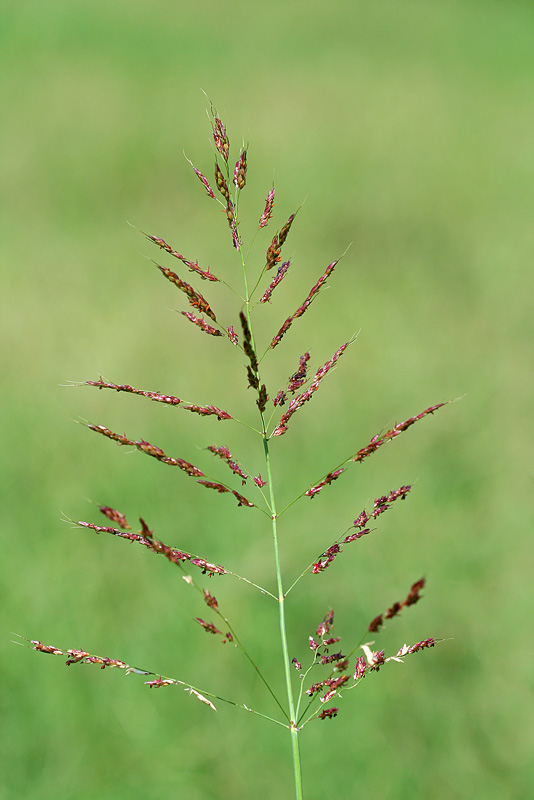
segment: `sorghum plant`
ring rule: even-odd
[[[278,288],[290,268],[290,258],[284,259],[282,252],[298,210],[291,214],[263,247],[261,260],[250,266],[238,219],[240,200],[247,178],[247,148],[242,146],[234,164],[230,159],[230,142],[225,126],[212,106],[210,116],[215,153],[214,179],[211,183],[199,169],[191,165],[211,202],[222,207],[229,230],[229,241],[240,263],[241,283],[237,285],[235,268],[222,277],[190,260],[157,235],[144,235],[160,249],[165,262],[155,264],[164,278],[184,295],[191,309],[180,312],[216,347],[229,346],[243,365],[243,389],[248,393],[256,421],[253,425],[233,419],[233,409],[223,410],[215,405],[200,405],[177,397],[100,379],[86,381],[86,386],[132,394],[202,416],[215,416],[227,431],[233,424],[247,424],[252,445],[262,449],[265,463],[263,474],[252,476],[245,470],[246,458],[231,452],[226,444],[211,444],[203,454],[202,466],[195,465],[139,437],[114,432],[102,424],[87,424],[88,429],[119,445],[134,448],[165,465],[175,467],[196,484],[195,493],[205,489],[234,496],[241,514],[258,515],[271,535],[274,553],[273,585],[268,589],[231,571],[230,564],[211,563],[204,554],[189,553],[159,539],[142,517],[135,533],[123,513],[106,505],[99,506],[107,524],[77,520],[76,526],[99,534],[104,533],[138,544],[174,564],[207,608],[195,621],[214,637],[241,651],[264,684],[277,714],[267,714],[248,705],[223,698],[206,689],[157,672],[134,667],[122,660],[95,655],[82,649],[62,649],[33,640],[25,640],[38,652],[66,657],[66,664],[95,664],[145,676],[149,688],[181,687],[215,711],[217,701],[226,702],[287,728],[292,753],[296,799],[303,797],[299,742],[300,734],[309,723],[338,716],[338,699],[387,664],[436,645],[437,639],[430,636],[386,656],[384,649],[374,649],[374,640],[385,623],[419,601],[426,581],[418,578],[401,598],[364,625],[361,639],[343,645],[333,632],[334,610],[329,610],[314,630],[301,632],[310,650],[305,664],[295,658],[286,631],[287,606],[301,579],[309,572],[314,576],[327,570],[344,549],[353,549],[358,539],[373,533],[381,515],[408,496],[412,486],[402,485],[375,499],[372,508],[362,509],[344,531],[326,541],[323,553],[308,554],[309,565],[300,564],[292,574],[301,574],[290,584],[291,571],[280,559],[279,538],[288,534],[283,528],[283,513],[296,502],[322,502],[322,494],[339,476],[445,404],[440,402],[374,436],[298,494],[282,511],[278,508],[273,479],[271,455],[279,437],[288,435],[293,418],[314,396],[354,340],[343,342],[323,365],[312,367],[310,351],[295,357],[295,372],[276,386],[267,386],[262,377],[262,363],[280,344],[294,323],[309,309],[336,268],[339,258],[321,270],[302,301],[265,343],[255,337],[254,317],[281,292]],[[281,663],[285,678],[286,698],[279,697],[241,636],[212,593],[212,581],[206,580],[214,576],[238,576],[267,597],[279,619]],[[202,292],[182,277],[186,268],[196,284],[222,281],[237,297],[234,319],[222,321]],[[272,220],[276,191],[272,185],[257,221],[259,237]],[[209,475],[214,456],[228,466],[228,478],[223,481]]]

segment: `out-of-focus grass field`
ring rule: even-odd
[[[223,216],[206,196],[181,151],[211,177],[213,158],[203,88],[219,107],[236,153],[242,138],[250,144],[248,182],[238,211],[249,242],[274,176],[277,194],[275,219],[255,244],[250,269],[258,269],[273,234],[305,198],[283,253],[293,257],[292,270],[268,307],[254,313],[258,341],[266,343],[331,262],[353,242],[323,293],[264,364],[273,396],[309,347],[315,369],[358,329],[360,337],[272,450],[280,507],[386,427],[440,401],[464,396],[348,472],[312,502],[305,498],[280,520],[286,582],[328,545],[372,499],[407,482],[415,485],[408,499],[381,517],[375,533],[350,546],[325,573],[303,579],[288,605],[291,650],[305,663],[308,638],[331,605],[346,650],[375,615],[406,594],[413,580],[427,576],[424,601],[391,622],[375,641],[388,652],[431,635],[450,641],[379,672],[343,698],[339,718],[307,726],[301,738],[307,800],[333,796],[391,798],[527,798],[533,795],[532,754],[532,329],[534,8],[528,2],[414,2],[201,3],[19,0],[0,11],[1,126],[2,396],[0,483],[2,490],[2,744],[1,797],[40,800],[62,797],[147,800],[293,797],[288,736],[283,730],[220,703],[216,714],[177,688],[150,692],[139,677],[63,663],[10,644],[10,630],[63,648],[79,647],[174,676],[270,713],[276,711],[239,652],[207,636],[192,620],[210,613],[171,565],[133,545],[69,528],[60,516],[98,521],[97,502],[115,506],[134,520],[141,514],[164,541],[202,555],[273,588],[271,538],[264,516],[199,488],[183,474],[94,436],[72,420],[85,419],[151,441],[225,479],[227,472],[200,448],[223,443],[255,473],[262,468],[262,450],[246,430],[132,397],[61,385],[102,375],[108,379],[220,406],[251,422],[255,413],[238,350],[204,335],[174,312],[188,305],[148,261],[159,253],[126,222],[169,241],[188,257],[240,286],[240,269]],[[228,577],[203,580],[283,694],[275,603]],[[240,303],[229,291],[178,272],[206,295],[222,320],[236,324]]]

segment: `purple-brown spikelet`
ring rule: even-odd
[[[148,239],[179,260],[192,271],[199,275],[202,279],[217,282],[219,279],[209,271],[209,266],[207,270],[203,270],[199,267],[198,262],[192,262],[188,260],[181,254],[175,250],[162,239],[148,234],[144,234]]]
[[[285,404],[287,397],[286,392],[283,390],[279,390],[275,398],[273,399],[273,403],[275,407],[279,405],[281,406],[285,405]]]
[[[236,250],[240,251],[240,243],[237,228],[237,221],[235,217],[234,206],[231,200],[227,199],[226,214],[230,229],[232,234],[233,244]]]
[[[380,614],[372,620],[368,627],[369,632],[378,632],[386,619],[391,619],[399,615],[403,608],[411,606],[421,599],[421,591],[425,585],[425,578],[422,578],[412,585],[409,593],[403,602],[395,602],[384,614]]]
[[[215,114],[213,117],[213,137],[216,148],[226,162],[228,162],[229,154],[229,139],[224,124]]]
[[[307,364],[310,358],[310,353],[308,351],[299,358],[299,366],[296,372],[290,377],[287,390],[293,394],[306,382],[307,374]]]
[[[338,713],[339,709],[336,707],[332,707],[327,709],[323,709],[318,716],[319,719],[330,719],[336,717]]]
[[[205,631],[213,634],[217,634],[222,635],[222,632],[218,629],[216,627],[213,623],[209,623],[198,617],[197,616],[196,620],[204,629]]]
[[[171,271],[171,270],[160,265],[156,265],[165,277],[179,289],[187,295],[190,305],[208,316],[214,321],[216,321],[216,316],[203,296],[187,283],[181,280],[177,274]]]
[[[210,445],[207,449],[212,453],[225,461],[233,473],[241,477],[243,485],[247,482],[248,476],[233,458],[228,448],[224,446],[218,447],[214,445]]]
[[[309,307],[316,296],[338,263],[339,259],[338,259],[329,265],[323,274],[312,288],[307,297],[300,307],[289,317],[286,320],[270,344],[270,348],[273,349],[281,340],[292,324],[294,320],[302,316]]]
[[[229,188],[226,180],[217,162],[215,162],[215,182],[217,188],[228,204],[230,199]]]
[[[253,480],[256,486],[260,487],[258,488],[263,488],[268,483],[262,479],[261,474],[258,474],[258,476],[253,476]]]
[[[340,476],[344,472],[344,468],[340,468],[331,472],[320,482],[305,492],[305,496],[313,497],[317,494],[326,486],[330,484]]]
[[[204,319],[196,317],[193,313],[181,311],[180,313],[203,331],[210,335],[217,337],[223,336],[222,331],[211,326],[207,323]]]
[[[276,287],[281,281],[287,272],[289,268],[290,264],[290,260],[289,260],[282,263],[278,268],[277,273],[275,277],[271,282],[268,288],[260,299],[260,303],[270,302],[271,297],[273,292]]]
[[[317,636],[322,637],[329,633],[333,625],[334,621],[334,611],[332,608],[328,613],[323,620],[319,625],[316,631]]]
[[[386,442],[391,440],[407,429],[416,422],[447,404],[445,403],[439,403],[426,409],[426,410],[402,423],[397,423],[392,429],[381,435],[377,435],[373,437],[368,445],[357,452],[350,460],[356,462],[361,461],[365,458],[373,453],[382,445]]]
[[[272,216],[274,204],[275,190],[274,185],[269,192],[266,201],[265,208],[260,218],[258,228],[260,229],[266,226],[268,222]]]
[[[214,415],[220,420],[227,420],[232,419],[231,415],[213,405],[203,406],[192,404],[182,405],[182,409],[196,413],[202,416],[209,416]]]
[[[216,598],[207,590],[203,588],[204,599],[206,603],[212,610],[217,611],[218,609],[218,604]]]
[[[119,525],[122,529],[127,530],[131,530],[131,526],[127,522],[125,515],[118,511],[107,506],[102,506],[102,504],[99,508],[100,512],[113,522]]]
[[[236,163],[234,171],[234,176],[233,178],[236,189],[240,190],[245,187],[246,181],[247,159],[247,150],[243,149]]]
[[[289,420],[297,410],[301,408],[305,403],[309,401],[314,393],[318,389],[321,382],[331,369],[337,362],[348,346],[350,342],[346,342],[334,353],[330,360],[325,363],[317,372],[312,382],[307,390],[301,394],[296,396],[289,404],[287,411],[283,414],[278,425],[273,431],[272,436],[279,436],[287,432]]]
[[[253,507],[255,504],[248,500],[242,495],[236,491],[232,490],[220,483],[206,480],[199,480],[197,482],[207,488],[215,490],[220,493],[229,493],[233,494],[238,501],[238,506]]]
[[[286,239],[294,219],[298,212],[293,213],[278,234],[275,234],[269,247],[266,253],[266,262],[265,269],[269,270],[277,263],[281,260],[281,249]]]
[[[215,199],[215,195],[208,181],[204,175],[196,168],[190,160],[186,158],[195,173],[204,186],[208,195],[213,199]]]
[[[85,381],[84,384],[96,387],[100,389],[107,388],[116,390],[118,392],[124,392],[143,396],[154,401],[164,403],[173,406],[179,406],[183,401],[177,397],[154,392],[139,390],[127,384],[120,385],[110,382],[106,382],[101,378],[97,381]]]

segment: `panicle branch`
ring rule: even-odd
[[[188,403],[176,397],[159,393],[139,390],[127,384],[120,385],[110,382],[106,382],[101,378],[97,381],[85,381],[83,385],[88,385],[96,387],[100,389],[107,388],[112,389],[118,392],[125,392],[143,396],[155,401],[164,403],[173,406],[179,406],[183,410],[187,410],[202,416],[216,416],[220,420],[225,420],[232,419],[231,415],[213,405],[203,406]],[[124,441],[123,444],[129,444],[129,441]]]
[[[248,322],[244,313],[240,311],[240,320],[243,332],[243,349],[249,360],[249,365],[247,365],[247,375],[249,386],[258,392],[258,399],[256,403],[261,414],[265,411],[268,396],[265,384],[260,385],[259,374],[259,367],[257,358],[252,341],[252,336]]]
[[[317,372],[312,382],[307,390],[301,394],[296,396],[289,404],[287,411],[283,414],[278,425],[271,434],[273,436],[279,436],[287,432],[289,419],[308,401],[309,401],[314,393],[318,389],[321,382],[343,354],[351,342],[350,341],[343,344],[323,366]],[[302,357],[300,370],[304,370],[305,377],[305,366],[309,353]],[[316,493],[320,488],[313,487],[314,491],[310,488],[310,493]],[[300,373],[296,373],[297,378],[295,383],[298,383]],[[335,477],[341,474],[341,469]],[[305,359],[303,363],[302,359]]]
[[[145,237],[167,252],[181,261],[189,270],[194,272],[199,275],[202,279],[217,282],[219,279],[209,271],[209,266],[207,270],[203,270],[199,267],[198,262],[192,262],[188,260],[181,254],[175,250],[161,238],[144,233]]]
[[[442,402],[428,408],[419,414],[401,423],[397,423],[392,429],[381,435],[375,435],[367,446],[358,451],[355,455],[350,458],[350,461],[355,462],[361,461],[376,451],[382,445],[386,442],[392,440],[416,422],[447,404]]]
[[[248,476],[233,458],[228,448],[225,446],[218,447],[214,445],[210,445],[207,449],[215,455],[225,461],[234,474],[237,474],[242,480],[243,486],[246,482]]]
[[[275,277],[271,282],[268,288],[260,299],[260,303],[265,304],[263,303],[270,302],[270,300],[273,292],[276,287],[282,280],[289,268],[290,264],[290,260],[289,260],[282,263],[278,268],[277,273]]]
[[[273,349],[281,340],[292,324],[293,321],[303,315],[309,307],[316,296],[337,264],[339,260],[339,258],[328,266],[325,272],[310,291],[307,297],[298,309],[289,317],[286,320],[270,344],[270,349]]]
[[[216,199],[213,191],[209,183],[206,178],[193,164],[186,156],[186,160],[188,161],[192,168],[195,173],[204,186],[209,197]]]
[[[203,331],[210,335],[217,337],[220,337],[224,335],[221,330],[209,325],[204,319],[196,317],[193,313],[189,312],[181,311],[180,313]]]
[[[185,460],[180,458],[173,458],[166,455],[162,449],[144,440],[132,440],[123,435],[117,434],[102,425],[87,424],[86,427],[116,442],[121,445],[129,445],[134,446],[139,450],[156,459],[171,466],[177,466],[189,475],[193,477],[201,477],[205,474],[199,469]]]
[[[204,559],[176,548],[170,547],[154,537],[144,521],[140,518],[142,528],[139,533],[121,530],[113,527],[101,526],[85,521],[77,521],[74,525],[93,530],[96,534],[106,533],[140,544],[152,552],[163,555],[169,562],[178,565],[188,562],[200,568],[203,574],[208,574],[209,576],[226,574],[226,570],[222,566],[211,563]]]
[[[390,619],[400,614],[401,610],[406,607],[413,605],[421,599],[421,592],[425,585],[425,578],[423,577],[412,585],[409,593],[403,602],[395,602],[385,613],[380,614],[371,621],[368,627],[368,631],[373,633],[378,632],[384,623],[384,619]]]

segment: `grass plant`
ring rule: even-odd
[[[285,562],[280,545],[293,535],[286,512],[298,503],[309,514],[309,505],[325,502],[331,485],[411,427],[447,404],[441,401],[372,436],[362,446],[351,445],[342,462],[326,466],[323,475],[296,474],[294,495],[288,502],[280,503],[276,448],[281,436],[290,436],[295,415],[306,415],[311,436],[314,422],[308,405],[354,343],[356,335],[350,335],[323,364],[312,367],[312,348],[294,357],[294,372],[289,376],[278,374],[277,383],[263,376],[276,370],[269,362],[280,345],[290,346],[291,328],[314,304],[337,268],[341,255],[306,281],[301,304],[290,313],[282,312],[280,326],[265,337],[257,324],[267,304],[282,304],[283,280],[292,267],[292,258],[285,256],[286,242],[300,209],[293,211],[272,237],[264,231],[274,223],[275,185],[267,189],[264,210],[257,209],[255,232],[247,241],[240,224],[241,196],[247,181],[248,147],[243,144],[231,158],[229,133],[213,105],[209,112],[215,156],[214,177],[210,181],[195,165],[191,165],[211,204],[222,211],[228,230],[228,244],[237,266],[213,270],[185,256],[159,236],[144,234],[166,257],[165,263],[154,262],[154,266],[191,307],[179,312],[199,331],[198,369],[206,370],[220,347],[230,348],[243,366],[242,381],[234,390],[247,396],[248,416],[238,419],[233,409],[219,408],[216,382],[209,403],[113,382],[102,377],[85,381],[83,385],[141,397],[188,414],[218,420],[218,441],[203,448],[198,466],[135,434],[119,433],[102,424],[84,423],[88,429],[121,446],[136,450],[191,479],[200,505],[204,489],[218,494],[222,503],[236,500],[239,514],[250,515],[254,536],[271,538],[273,563],[272,578],[268,585],[254,575],[241,575],[234,565],[240,559],[229,540],[224,565],[212,560],[200,543],[195,553],[159,538],[144,517],[139,517],[139,528],[134,531],[125,513],[105,504],[98,506],[107,524],[87,520],[70,521],[78,528],[123,539],[162,556],[179,571],[185,590],[193,590],[206,608],[195,620],[213,640],[213,647],[226,646],[214,658],[243,657],[264,687],[264,705],[220,695],[213,689],[158,672],[157,663],[141,669],[115,657],[102,656],[75,648],[61,648],[34,640],[25,640],[34,651],[66,657],[66,665],[91,664],[145,677],[146,686],[170,691],[179,687],[215,712],[221,702],[255,715],[286,731],[293,764],[294,792],[297,800],[305,796],[300,755],[300,740],[307,726],[335,718],[341,710],[349,714],[355,688],[371,675],[418,652],[434,647],[440,639],[429,635],[412,644],[401,644],[389,654],[375,642],[384,626],[421,600],[426,578],[409,575],[405,597],[391,600],[384,590],[384,608],[370,620],[359,620],[359,633],[345,643],[334,632],[334,611],[324,597],[326,612],[313,630],[303,630],[299,644],[290,639],[287,622],[296,592],[323,593],[322,575],[344,551],[350,559],[360,539],[374,534],[383,514],[408,498],[412,485],[388,488],[366,508],[358,510],[343,530],[325,534],[323,552],[313,552],[305,541],[298,549],[300,563]],[[246,591],[260,592],[278,620],[279,641],[270,645],[280,651],[279,666],[283,681],[273,680],[248,643],[247,633],[216,599],[214,585],[233,578],[242,582]],[[209,287],[218,283],[225,287],[234,307],[226,320],[209,298]],[[238,453],[228,444],[236,425],[247,431],[249,449]],[[264,467],[254,475],[250,465],[256,463],[261,453]],[[295,655],[306,641],[306,660]],[[289,790],[278,786],[276,796],[289,796]],[[185,269],[193,275],[186,281],[183,276]],[[203,357],[202,342],[210,354]],[[311,576],[305,589],[303,578]],[[199,291],[199,281],[208,287]]]

